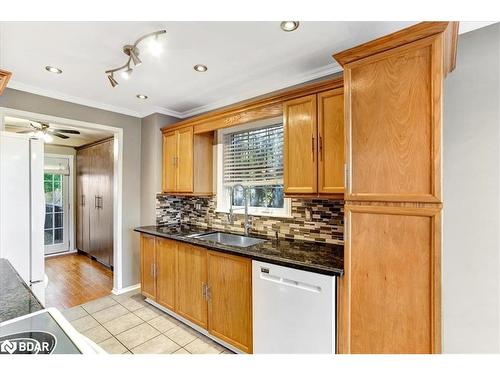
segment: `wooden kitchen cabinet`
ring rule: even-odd
[[[176,290],[176,279],[177,253],[178,243],[172,240],[158,237],[156,240],[156,267],[157,271],[156,276],[156,302],[175,312],[176,306],[175,302]]]
[[[156,257],[155,244],[156,240],[154,236],[143,234],[141,234],[140,242],[141,262],[141,293],[146,297],[151,299],[156,300]]]
[[[337,89],[319,93],[317,97],[318,115],[318,193],[331,194],[344,194],[344,103],[343,88]]]
[[[345,203],[344,275],[339,280],[338,353],[440,353],[442,345],[441,330],[441,215],[442,206],[441,179],[442,90],[444,77],[453,68],[458,28],[457,22],[423,22],[387,36],[337,54],[333,57],[344,67],[347,181]]]
[[[243,351],[248,353],[252,353],[252,263],[250,259],[218,252],[208,251],[208,324],[208,330],[210,334],[223,340]]]
[[[287,101],[283,105],[284,145],[284,185],[285,193],[296,194],[317,192],[317,127],[316,104],[316,95],[311,95]]]
[[[193,135],[193,126],[189,126],[170,132],[164,132],[163,137],[163,192],[168,193],[175,193],[193,195],[209,195],[213,193],[212,169],[213,151],[213,132],[197,134]]]
[[[206,296],[207,280],[207,251],[203,248],[179,242],[177,253],[176,292],[176,312],[183,317],[206,329],[208,320],[208,309]]]
[[[327,195],[344,194],[344,111],[343,88],[339,88],[287,101],[283,104],[284,138],[284,179],[285,193],[289,195]]]

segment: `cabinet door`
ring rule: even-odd
[[[418,208],[375,206],[367,206],[347,203],[345,207],[347,236],[345,247],[345,275],[339,279],[339,353],[390,354],[405,353],[435,353],[440,351],[440,208]]]
[[[102,251],[102,240],[100,222],[99,197],[101,193],[102,187],[103,164],[100,145],[96,145],[88,148],[90,155],[90,170],[88,182],[89,182],[89,201],[90,233],[90,239],[89,254],[93,257],[100,260]]]
[[[293,194],[296,193],[317,193],[317,134],[316,95],[310,95],[285,102],[283,109],[284,133],[284,183],[285,193]]]
[[[177,260],[177,265],[176,312],[183,317],[204,328],[207,328],[207,303],[204,292],[207,281],[207,250],[183,243],[178,243]]]
[[[208,314],[209,318],[208,327],[209,333],[248,353],[252,353],[252,275],[251,260],[246,258],[208,251]]]
[[[156,255],[157,273],[156,277],[157,289],[157,302],[162,305],[172,310],[175,310],[175,295],[176,285],[175,281],[176,273],[177,251],[178,242],[163,238],[156,238]]]
[[[346,200],[422,202],[441,202],[441,160],[441,94],[443,75],[442,46],[442,36],[422,39],[411,44],[385,51],[348,64],[344,68],[344,78],[346,90],[346,118],[350,119],[346,126],[348,138],[347,143],[348,182],[346,189]]]
[[[113,141],[110,140],[100,145],[100,153],[101,169],[100,188],[98,200],[99,216],[100,245],[101,249],[99,260],[106,265],[113,265],[113,181],[114,169],[113,146]]]
[[[155,275],[156,271],[155,269],[156,265],[155,258],[155,237],[143,234],[141,234],[141,241],[140,245],[141,251],[141,294],[148,298],[156,299],[156,279]]]
[[[193,192],[193,130],[192,126],[178,131],[177,156],[177,187],[176,191],[181,192]]]
[[[318,130],[319,144],[318,157],[319,161],[318,168],[319,182],[318,193],[338,194],[344,192],[344,102],[343,89],[337,89],[318,94]]]
[[[177,136],[176,132],[172,132],[163,134],[163,181],[162,185],[164,192],[176,192],[177,176],[177,171],[176,167],[177,159]]]
[[[78,150],[76,159],[77,163],[77,205],[76,203],[77,211],[77,218],[76,241],[78,250],[89,253],[90,249],[90,208],[93,201],[89,190],[90,168],[90,154],[89,149],[81,149],[83,150]]]

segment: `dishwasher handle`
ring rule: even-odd
[[[273,275],[269,274],[269,269],[265,268],[261,268],[260,279],[264,280],[290,287],[296,288],[316,293],[321,293],[322,288],[319,286],[309,284],[294,280]]]

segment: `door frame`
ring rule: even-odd
[[[122,226],[123,209],[123,129],[116,127],[100,124],[65,118],[4,107],[0,107],[0,130],[4,130],[4,117],[15,117],[28,118],[36,121],[62,123],[67,125],[96,130],[104,130],[112,133],[114,138],[114,168],[113,191],[113,234],[114,238],[113,245],[113,261],[114,265],[112,294],[120,294],[126,291],[138,288],[140,285],[123,288],[123,224]]]

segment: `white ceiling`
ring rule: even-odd
[[[102,130],[71,126],[63,124],[49,122],[49,129],[61,129],[78,130],[81,134],[65,134],[70,137],[67,139],[62,139],[53,135],[53,141],[49,143],[52,145],[56,145],[72,147],[77,147],[113,136],[113,133]],[[30,123],[32,122],[38,124],[38,122],[33,120],[7,116],[4,118],[5,126],[5,131],[16,132],[27,130],[32,130]]]
[[[9,87],[95,107],[140,117],[156,112],[183,118],[289,86],[334,73],[341,70],[332,58],[332,54],[406,27],[415,22],[302,22],[298,30],[288,33],[282,31],[278,22],[1,22],[0,27],[0,67],[13,72]],[[128,82],[119,79],[120,85],[112,89],[103,71],[124,64],[126,56],[121,52],[122,45],[134,42],[140,35],[165,28],[168,33],[161,38],[164,48],[163,54],[158,58],[148,54],[144,47],[141,51],[142,65],[136,69]],[[44,68],[47,64],[63,69],[63,74],[58,75],[47,72]],[[199,73],[192,70],[195,63],[208,65],[208,72]],[[136,94],[146,94],[150,98],[144,101],[136,98]]]

